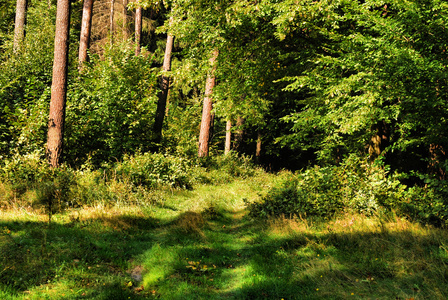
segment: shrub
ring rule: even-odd
[[[238,153],[231,151],[229,154],[225,155],[205,157],[200,159],[198,165],[203,168],[196,168],[195,172],[196,172],[195,176],[198,181],[202,183],[224,183],[232,181],[232,179],[237,177],[242,178],[246,178],[254,176],[259,170],[253,163],[251,156],[238,155]]]
[[[448,181],[444,179],[440,179],[433,175],[423,174],[416,174],[424,184],[422,186],[416,185],[407,189],[399,199],[387,199],[383,202],[385,206],[396,211],[400,214],[410,219],[419,221],[423,223],[439,226],[448,224]]]
[[[350,156],[337,166],[320,167],[315,166],[299,173],[287,175],[269,191],[260,203],[247,203],[251,217],[260,217],[286,215],[286,216],[301,215],[329,218],[342,211],[348,211],[372,216],[385,202],[394,202],[404,195],[405,187],[395,177],[387,177],[387,169],[377,165],[371,164],[364,159],[354,156]]]
[[[191,162],[184,158],[175,157],[171,155],[165,155],[157,153],[152,153],[148,152],[144,154],[138,154],[134,156],[125,156],[122,162],[115,165],[113,169],[113,175],[120,181],[129,183],[135,186],[144,186],[150,188],[156,188],[166,186],[176,188],[191,188],[193,181],[191,177]]]
[[[70,200],[71,189],[75,181],[74,171],[64,166],[55,169],[49,167],[48,163],[42,159],[42,155],[38,152],[33,153],[25,155],[18,155],[6,160],[0,170],[0,181],[2,182],[3,188],[12,191],[10,195],[13,199],[4,199],[11,203],[15,200],[17,204],[35,206],[42,206],[51,214],[73,204]],[[4,188],[7,184],[8,188]]]

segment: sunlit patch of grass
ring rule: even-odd
[[[48,225],[48,217],[29,209],[17,208],[2,211],[0,222],[0,299],[145,299],[149,298],[172,299],[433,299],[445,299],[448,295],[448,234],[445,230],[417,224],[399,218],[380,215],[370,218],[359,215],[342,215],[330,221],[313,218],[283,218],[255,221],[245,217],[244,198],[254,201],[273,178],[260,174],[260,178],[238,179],[227,184],[198,186],[193,191],[163,190],[157,195],[151,194],[145,205],[125,205],[111,206],[105,202],[82,208],[73,208],[61,214],[54,215],[52,224]]]
[[[271,239],[283,240],[283,247],[278,250],[284,257],[295,258],[287,262],[295,266],[294,277],[299,281],[311,278],[321,296],[325,295],[336,298],[343,298],[355,295],[362,298],[377,297],[391,298],[396,297],[408,299],[417,296],[438,299],[444,294],[440,288],[440,279],[446,288],[446,262],[441,261],[446,258],[446,250],[438,251],[446,243],[448,236],[443,230],[423,226],[400,219],[386,221],[381,218],[367,218],[360,216],[347,215],[332,221],[322,222],[315,227],[306,220],[277,219],[269,222],[267,233]],[[437,257],[437,253],[444,253]],[[432,279],[435,275],[438,279]],[[434,283],[439,280],[439,284]]]

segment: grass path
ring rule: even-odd
[[[163,192],[146,205],[115,208],[94,207],[55,216],[49,229],[44,216],[22,210],[2,212],[0,220],[0,299],[446,299],[448,295],[448,235],[445,230],[424,227],[400,219],[386,220],[382,218],[369,219],[359,216],[344,216],[332,221],[291,220],[283,219],[263,221],[253,221],[246,218],[243,199],[254,201],[273,184],[274,176],[260,175],[256,178],[235,181],[221,185],[202,185],[191,191]]]

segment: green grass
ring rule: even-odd
[[[234,180],[229,183],[218,185],[201,185],[190,191],[156,191],[148,205],[111,207],[100,206],[88,207],[54,215],[50,227],[45,216],[32,211],[18,208],[3,211],[0,220],[0,299],[252,299],[448,299],[448,233],[443,229],[426,227],[397,218],[374,217],[368,218],[356,215],[344,215],[330,221],[304,219],[256,221],[247,218],[243,199],[254,201],[271,186],[276,176],[261,173],[255,177]]]

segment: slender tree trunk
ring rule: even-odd
[[[70,18],[70,0],[57,0],[57,7],[55,39],[54,53],[53,76],[52,82],[50,107],[46,156],[49,163],[52,167],[58,167],[61,162],[63,147],[63,139],[65,115],[65,109],[67,85],[67,74]]]
[[[236,125],[237,129],[235,133],[235,137],[234,148],[236,151],[240,151],[241,149],[241,145],[243,140],[244,130],[243,131],[244,120],[245,119],[240,116],[238,116]]]
[[[88,58],[87,54],[90,43],[91,28],[92,18],[92,12],[94,0],[84,0],[83,7],[82,21],[81,26],[80,41],[78,61],[79,65],[79,70],[81,70],[84,62],[86,62]]]
[[[230,152],[231,148],[231,132],[232,124],[231,120],[227,120],[226,124],[226,128],[225,145],[224,154],[226,155]]]
[[[127,10],[128,0],[123,0],[123,39],[126,41],[128,39],[127,22]]]
[[[23,42],[25,35],[26,14],[27,10],[27,0],[17,0],[16,8],[15,23],[14,37],[13,48],[14,53],[18,53],[17,52],[20,48],[20,46]]]
[[[207,77],[206,81],[205,94],[204,98],[202,116],[200,132],[199,139],[199,144],[198,157],[205,157],[209,155],[209,145],[211,128],[213,120],[212,111],[213,107],[212,100],[212,95],[213,89],[215,85],[215,77],[214,72],[216,68],[215,62],[218,55],[217,49],[213,54],[214,55],[210,58],[210,62],[212,66],[212,70]]]
[[[136,46],[135,53],[136,56],[140,55],[141,49],[141,44],[142,24],[142,10],[141,6],[138,6],[136,10],[135,19],[135,42]]]
[[[258,130],[257,135],[256,151],[255,155],[255,159],[258,164],[260,161],[262,145],[262,137],[261,132],[262,131]]]
[[[110,13],[110,40],[112,46],[114,42],[114,12],[115,0],[111,0]]]
[[[162,135],[162,130],[164,118],[166,113],[167,101],[169,89],[170,79],[164,72],[160,78],[158,98],[157,108],[155,118],[154,129],[155,139],[156,143],[160,143]],[[171,57],[173,46],[174,40],[174,36],[168,33],[165,54],[163,65],[163,71],[167,72],[171,70]],[[172,23],[172,17],[170,21]]]
[[[171,91],[169,88],[167,94],[166,106],[165,113],[165,117],[168,117],[169,113],[169,110],[170,106],[169,108],[170,100],[169,102],[170,98]]]

